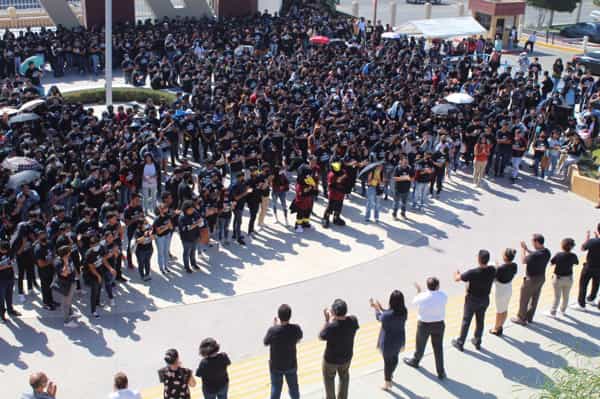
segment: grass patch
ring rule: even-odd
[[[600,398],[600,370],[596,367],[586,368],[572,367],[568,366],[556,372],[553,377],[553,381],[550,381],[543,386],[537,399],[596,399]]]
[[[125,102],[136,101],[140,103],[145,103],[149,97],[156,104],[163,102],[170,104],[177,98],[173,93],[145,88],[113,88],[113,102]],[[105,88],[95,88],[69,92],[62,94],[65,101],[73,103],[92,104],[101,104],[105,102]]]

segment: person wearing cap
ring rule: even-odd
[[[190,388],[193,388],[197,385],[192,370],[184,367],[183,368],[177,349],[169,349],[165,354],[164,359],[166,366],[158,370],[159,381],[164,387],[164,399],[191,399],[191,395]]]
[[[183,203],[181,208],[182,212],[178,220],[179,233],[183,248],[183,254],[182,254],[185,271],[188,273],[192,273],[190,266],[197,270],[200,268],[197,265],[195,256],[197,249],[197,245],[200,234],[200,228],[204,223],[203,219],[195,209],[193,201],[188,200]]]
[[[14,309],[13,304],[14,271],[14,261],[10,254],[10,242],[2,240],[4,241],[0,241],[0,318],[3,322],[7,322],[6,315],[7,312],[10,316],[17,317],[22,315]]]
[[[354,339],[359,326],[356,316],[347,315],[347,303],[341,299],[336,299],[329,309],[324,309],[323,313],[325,322],[319,334],[319,338],[327,343],[324,354],[322,367],[326,397],[326,399],[347,399],[349,387],[349,369],[353,355],[354,343]],[[338,395],[335,394],[335,379],[336,373],[339,377]]]
[[[42,300],[44,309],[49,310],[55,310],[60,304],[54,300],[51,285],[55,274],[53,266],[53,255],[47,239],[47,233],[44,229],[40,229],[35,232],[37,240],[34,244],[33,251],[41,284]]]

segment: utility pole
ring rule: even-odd
[[[105,78],[106,106],[112,105],[112,44],[112,0],[105,0]]]

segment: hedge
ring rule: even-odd
[[[129,88],[122,87],[113,89],[113,102],[128,102],[135,101],[141,103],[145,103],[150,97],[156,105],[162,101],[170,104],[177,98],[173,93],[145,88]],[[96,89],[88,89],[63,93],[63,97],[66,102],[88,104],[101,104],[105,102],[105,88],[98,88]]]

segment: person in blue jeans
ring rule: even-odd
[[[380,209],[379,197],[378,195],[383,185],[383,165],[379,165],[372,170],[372,171],[368,173],[367,181],[367,188],[366,192],[367,196],[366,208],[365,221],[368,222],[370,221],[371,210],[374,214],[375,222],[379,222],[379,213]]]
[[[227,399],[229,380],[227,369],[231,362],[227,354],[220,351],[220,347],[216,340],[212,338],[206,338],[201,342],[199,350],[202,359],[196,371],[196,376],[202,379],[202,388],[204,399]]]
[[[296,345],[302,339],[303,335],[302,329],[296,324],[290,323],[292,311],[290,306],[286,304],[282,304],[278,309],[278,313],[274,320],[273,326],[269,328],[264,338],[264,344],[270,347],[270,359],[269,363],[271,382],[271,392],[270,399],[280,399],[283,385],[284,376],[288,386],[289,395],[291,399],[300,399],[297,372],[297,360]]]

